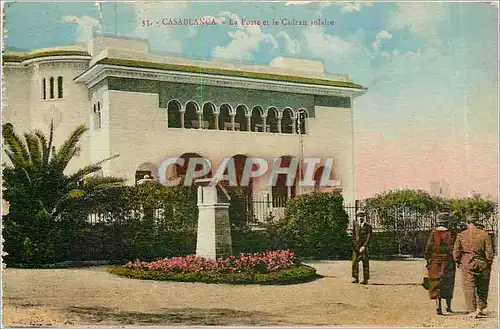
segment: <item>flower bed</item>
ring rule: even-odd
[[[299,263],[295,257],[294,253],[286,250],[263,253],[247,254],[241,254],[237,257],[231,256],[227,258],[214,260],[206,259],[192,255],[185,257],[178,257],[162,259],[152,262],[130,262],[123,266],[110,267],[109,272],[114,274],[131,278],[151,280],[166,280],[191,282],[246,284],[289,284],[309,281],[318,277],[314,268]]]

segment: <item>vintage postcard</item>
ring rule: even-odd
[[[13,327],[498,327],[498,79],[499,1],[472,2],[426,1],[190,1],[2,1],[2,326]]]

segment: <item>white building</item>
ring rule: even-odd
[[[352,106],[354,98],[365,93],[365,89],[344,77],[325,75],[322,62],[293,59],[277,58],[268,66],[249,66],[174,58],[150,53],[146,41],[133,39],[99,36],[95,36],[85,45],[40,50],[28,53],[4,53],[4,102],[3,123],[11,122],[19,133],[39,128],[46,131],[50,122],[54,118],[56,145],[61,143],[76,126],[83,124],[91,128],[81,141],[82,151],[70,164],[69,171],[117,154],[118,158],[103,164],[103,175],[124,176],[131,185],[146,174],[156,177],[159,166],[167,157],[207,157],[215,167],[226,157],[261,157],[271,161],[279,157],[309,157],[334,158],[333,178],[341,181],[341,191],[347,203],[355,203],[355,185],[353,153],[353,125]],[[275,199],[285,197],[300,192],[296,187],[285,187],[280,177],[278,187],[269,187],[267,176],[254,180],[251,188],[254,198],[270,195]],[[175,170],[169,170],[168,176],[175,174]]]
[[[430,194],[434,196],[445,198],[449,198],[451,197],[450,188],[449,184],[447,182],[443,181],[431,181],[430,184]]]

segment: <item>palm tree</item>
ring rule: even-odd
[[[60,232],[64,218],[66,224],[82,220],[83,216],[78,214],[76,201],[114,187],[123,185],[124,179],[115,177],[93,178],[92,174],[100,170],[103,163],[117,156],[114,156],[84,167],[68,175],[64,173],[70,161],[80,150],[78,143],[83,134],[88,130],[85,126],[81,125],[76,128],[59,148],[54,147],[54,128],[51,122],[49,137],[38,130],[26,133],[23,139],[16,134],[12,125],[8,123],[2,126],[2,133],[4,144],[4,150],[11,164],[3,164],[3,197],[9,204],[9,213],[3,218],[5,242],[5,248],[9,254],[9,259],[25,262],[47,262],[54,258],[54,246],[61,234],[68,234],[72,232]]]
[[[104,177],[100,179],[88,179],[90,175],[101,170],[103,163],[117,157],[113,156],[82,168],[70,175],[64,173],[70,161],[80,150],[78,143],[81,137],[89,129],[82,125],[77,127],[58,150],[53,144],[54,132],[53,122],[50,126],[50,133],[48,138],[40,131],[29,132],[24,134],[24,142],[15,132],[11,123],[3,124],[3,135],[6,154],[12,164],[4,165],[3,174],[6,200],[10,202],[11,206],[16,205],[10,200],[12,196],[21,192],[26,200],[34,203],[29,208],[36,207],[40,216],[55,218],[63,212],[67,201],[84,197],[89,187],[93,189],[104,189],[122,185],[125,179],[114,177]]]

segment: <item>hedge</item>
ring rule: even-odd
[[[349,218],[343,206],[343,197],[339,194],[316,192],[306,194],[300,195],[288,201],[284,217],[278,221],[272,222],[267,226],[267,241],[271,244],[276,244],[275,249],[291,249],[298,257],[311,257],[320,259],[343,258],[350,254],[350,239],[347,232]]]
[[[98,261],[67,261],[65,262],[56,263],[50,264],[10,264],[9,267],[12,268],[35,269],[57,269],[78,268],[93,267],[100,266],[104,266],[109,265],[114,263],[117,264],[122,262]]]
[[[142,270],[128,269],[122,266],[112,266],[107,269],[109,273],[133,279],[184,282],[198,282],[212,284],[249,284],[272,285],[280,285],[295,284],[309,282],[321,277],[314,268],[306,265],[299,265],[298,267],[282,270],[276,273],[264,274],[257,274],[253,275],[240,273],[223,274],[203,273],[163,273],[159,271],[146,271]]]

